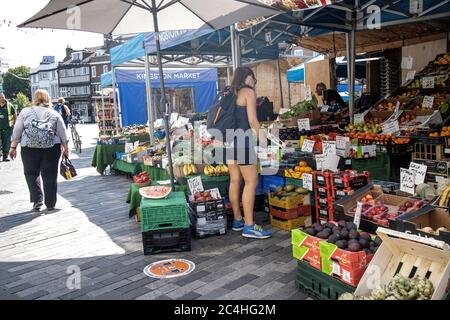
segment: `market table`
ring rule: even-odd
[[[91,165],[96,168],[97,172],[103,174],[108,165],[112,165],[115,159],[115,152],[125,152],[125,144],[97,144],[96,147]]]
[[[170,176],[167,170],[157,167],[150,166],[142,164],[141,165],[141,171],[144,171],[148,173],[153,181],[160,180],[169,180],[170,178]]]
[[[139,188],[135,183],[131,183],[128,193],[126,204],[127,202],[129,205],[129,218],[130,218],[136,215],[136,209],[140,207],[141,200],[142,198],[139,192]],[[175,184],[175,192],[186,192],[187,186],[179,185]],[[159,185],[156,181],[152,181],[152,185]]]
[[[352,159],[352,169],[362,172],[363,171],[370,171],[370,178],[373,179],[386,181],[390,181],[391,171],[390,158],[388,153],[377,153],[376,158],[360,159]]]
[[[140,163],[129,163],[122,160],[115,160],[112,164],[112,169],[126,173],[133,175],[138,174],[143,171],[141,169],[142,164]]]

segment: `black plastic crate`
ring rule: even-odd
[[[156,254],[163,252],[172,252],[191,251],[191,233],[190,228],[184,228],[182,229],[167,229],[163,230],[147,231],[142,233],[143,243],[143,247],[144,255]]]

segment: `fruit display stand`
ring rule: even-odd
[[[141,203],[142,197],[139,192],[139,188],[135,183],[131,183],[128,192],[126,203],[130,204],[129,205],[129,218],[134,217],[132,216],[137,216],[139,208]],[[178,192],[186,192],[187,188],[186,186],[182,185],[175,184],[175,191]],[[153,180],[151,185],[155,185],[153,186],[159,185],[157,181]]]
[[[417,275],[423,278],[425,277],[429,279],[433,285],[434,291],[431,297],[432,300],[442,300],[447,296],[447,292],[450,274],[450,253],[448,245],[444,242],[433,239],[428,239],[379,227],[377,234],[383,241],[360,281],[354,295],[368,297],[374,288],[373,278],[375,272],[380,275],[378,285],[385,285],[391,281],[397,273],[407,278],[411,278]]]
[[[132,175],[138,174],[142,171],[141,168],[141,164],[139,163],[129,163],[125,161],[121,160],[114,160],[114,161],[111,166],[112,169],[118,171]]]

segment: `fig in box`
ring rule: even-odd
[[[292,242],[293,248],[293,255],[296,259],[307,262],[313,267],[321,271],[321,264],[319,243],[324,240],[311,235],[316,233],[315,229],[316,230],[320,230],[320,226],[317,224],[314,225],[318,228],[311,227],[304,230],[299,229],[295,229],[291,231]]]
[[[322,271],[327,274],[337,278],[350,285],[356,287],[373,255],[377,250],[381,242],[379,238],[372,239],[371,235],[367,233],[359,233],[356,229],[356,225],[342,220],[339,224],[332,229],[333,234],[329,236],[326,242],[321,242],[319,246],[320,248]]]
[[[428,292],[431,296],[431,300],[441,300],[445,298],[450,274],[450,252],[446,243],[442,241],[420,237],[383,228],[378,228],[377,233],[383,242],[369,264],[366,271],[360,281],[355,292],[355,296],[368,297],[373,294],[372,290],[378,287],[388,285],[397,274],[407,278],[413,278],[417,276],[421,278],[428,278],[432,285],[432,290]],[[376,277],[379,281],[374,282],[374,275],[380,275]],[[401,298],[406,299],[403,295]]]
[[[448,210],[429,206],[416,212],[401,215],[396,222],[396,231],[406,232],[428,238],[432,238],[443,241],[450,245],[450,216]]]

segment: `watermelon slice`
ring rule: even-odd
[[[140,195],[145,198],[152,199],[163,199],[169,196],[172,191],[172,187],[162,186],[150,186],[148,187],[140,188],[139,191]]]

